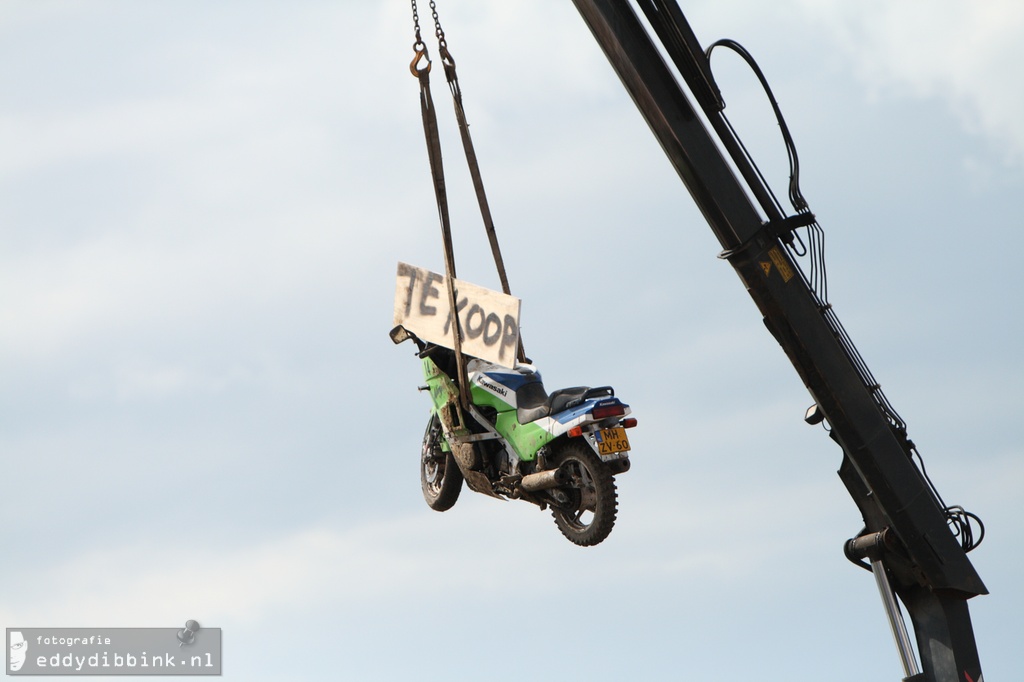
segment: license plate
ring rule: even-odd
[[[617,428],[604,429],[597,432],[596,437],[600,455],[607,455],[630,450],[630,445],[624,428],[615,427]]]

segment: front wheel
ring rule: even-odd
[[[616,489],[612,472],[587,443],[577,440],[563,444],[553,455],[552,463],[568,474],[569,482],[550,491],[554,521],[563,535],[573,543],[582,546],[591,546],[601,543],[610,533],[615,523],[617,503]]]
[[[446,511],[456,503],[462,488],[463,476],[452,454],[442,449],[443,435],[439,418],[434,413],[428,423],[424,436],[421,453],[421,485],[424,498],[430,508],[436,511]]]

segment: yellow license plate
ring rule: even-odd
[[[630,450],[630,445],[624,428],[615,427],[617,428],[604,429],[597,432],[596,437],[600,455],[607,455]]]

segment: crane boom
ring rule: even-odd
[[[982,674],[966,599],[988,592],[950,527],[941,500],[913,459],[914,447],[901,420],[892,412],[849,343],[830,306],[813,289],[787,247],[794,229],[815,221],[808,209],[786,218],[775,203],[722,116],[723,106],[705,54],[674,0],[637,0],[652,29],[703,113],[703,121],[629,0],[572,0],[586,22],[722,246],[722,255],[734,268],[758,308],[767,327],[795,367],[830,428],[830,436],[844,451],[839,475],[863,515],[865,531],[849,545],[850,551],[870,559],[879,577],[900,597],[913,622],[922,671],[905,656],[910,643],[903,644],[907,680],[939,682],[981,682]]]

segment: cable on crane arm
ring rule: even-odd
[[[935,497],[940,503],[953,536],[957,539],[965,552],[970,552],[981,544],[985,536],[985,527],[980,517],[959,505],[947,505],[932,482],[925,468],[924,461],[911,440],[910,444],[911,454],[917,458],[919,468],[925,481]],[[978,526],[979,535],[975,540],[973,524]]]
[[[733,39],[721,39],[711,44],[704,52],[704,57],[709,67],[712,53],[716,47],[724,47],[738,54],[747,64],[761,84],[775,115],[786,149],[790,172],[789,201],[798,214],[812,216],[808,204],[800,188],[800,165],[796,146],[778,102],[765,75],[749,51]],[[809,255],[810,265],[809,277],[805,276],[808,285],[818,298],[822,309],[829,307],[827,276],[824,254],[824,232],[815,220],[807,225],[807,243],[796,229],[791,234],[796,239],[785,240],[785,245],[798,259]],[[780,212],[786,213],[735,129],[722,110],[721,118],[741,151],[760,179],[762,184]]]
[[[985,534],[984,524],[978,516],[957,505],[946,505],[927,473],[923,459],[913,443],[907,436],[907,425],[887,398],[829,303],[824,254],[824,232],[815,220],[808,227],[808,245],[797,248],[791,244],[786,245],[797,256],[810,256],[811,273],[809,280],[801,269],[797,269],[817,299],[823,316],[834,332],[838,341],[844,348],[864,384],[870,391],[879,407],[886,416],[892,429],[906,445],[909,457],[916,458],[923,479],[941,506],[951,532],[965,552],[970,552],[983,541]],[[811,213],[799,185],[799,160],[794,142],[779,105],[765,76],[750,53],[735,40],[721,39],[711,44],[704,53],[710,65],[711,52],[717,47],[724,47],[737,53],[749,66],[760,82],[775,114],[786,147],[790,170],[789,199],[797,213]],[[763,175],[723,113],[722,117],[742,151],[777,205],[777,201]],[[861,567],[870,570],[870,566],[848,555],[851,561]],[[974,527],[975,523],[979,530],[976,538]]]
[[[704,52],[704,57],[710,69],[711,54],[716,47],[724,47],[736,53],[746,62],[761,84],[776,117],[786,149],[790,172],[789,199],[797,214],[812,216],[808,204],[800,188],[800,166],[796,146],[778,102],[765,75],[749,51],[733,39],[721,39],[711,44]],[[807,241],[794,229],[792,233],[795,240],[785,241],[785,246],[797,258],[809,257],[810,271],[808,276],[799,268],[808,286],[814,293],[824,314],[831,319],[839,337],[848,338],[833,315],[829,315],[831,305],[828,300],[828,286],[826,264],[824,253],[824,232],[815,219],[807,226]],[[785,212],[766,179],[734,128],[722,110],[721,118],[741,151],[760,179],[762,184],[780,212]],[[859,368],[863,368],[862,375],[868,385],[874,383],[851,343],[847,345]],[[894,416],[894,423],[900,423],[898,416]]]
[[[748,65],[759,80],[772,107],[781,131],[787,151],[790,168],[790,175],[789,198],[795,210],[803,212],[808,210],[808,206],[799,188],[799,161],[795,145],[779,105],[767,80],[760,68],[752,56],[741,44],[731,39],[721,39],[711,44],[707,49],[705,54],[710,63],[712,51],[717,47],[725,47],[737,53]]]

